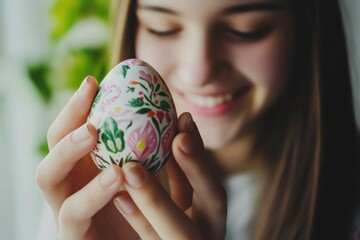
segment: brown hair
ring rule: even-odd
[[[317,0],[292,0],[292,7],[296,32],[295,62],[291,81],[284,94],[269,112],[265,115],[266,121],[261,121],[259,139],[256,145],[256,150],[264,152],[268,162],[264,163],[266,183],[256,218],[256,223],[253,228],[253,239],[287,239],[310,239],[316,211],[318,186],[320,170],[320,160],[323,154],[322,141],[324,137],[321,126],[323,124],[321,102],[322,97],[320,89],[321,70],[319,53],[320,45],[318,10]],[[114,12],[113,16],[116,21],[112,49],[112,66],[125,59],[135,56],[134,42],[136,22],[135,13],[135,7],[136,1],[126,0],[117,0],[113,8]],[[318,215],[316,219],[322,219]]]
[[[111,55],[110,64],[110,68],[114,66],[121,61],[130,58],[135,57],[134,41],[135,35],[135,9],[136,1],[128,0],[113,0],[112,3],[110,15],[111,21],[113,24],[114,29],[112,38],[112,42],[110,44],[110,57]]]
[[[310,9],[303,1],[292,1],[291,7],[295,29],[295,58],[290,82],[283,95],[269,112],[263,124],[257,149],[266,153],[266,180],[267,184],[264,188],[262,199],[264,199],[259,208],[256,225],[253,231],[255,239],[310,239],[317,193],[321,152],[321,115],[320,92],[319,86],[320,82],[320,65],[318,53],[317,16],[314,8]]]

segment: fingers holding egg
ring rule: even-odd
[[[73,186],[68,180],[71,172],[74,171],[74,168],[96,143],[96,129],[90,124],[85,124],[69,134],[60,141],[54,147],[38,166],[36,172],[36,180],[38,185],[52,208],[57,211],[61,206],[66,198],[68,198]],[[86,168],[87,172],[90,170]]]
[[[90,108],[98,87],[96,79],[91,76],[87,76],[83,81],[80,87],[74,94],[55,120],[51,125],[48,131],[47,137],[50,150],[62,139],[68,134],[85,123],[86,120],[89,113]]]

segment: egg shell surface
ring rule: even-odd
[[[93,160],[99,169],[103,169],[113,164],[122,167],[126,162],[133,161],[138,161],[153,175],[159,172],[171,155],[171,148],[172,142],[177,130],[177,115],[174,103],[170,93],[165,83],[157,71],[144,61],[137,59],[128,59],[115,66],[105,77],[99,86],[98,92],[93,102],[88,118],[88,122],[95,126],[98,132],[98,140],[96,145],[92,150],[90,154]]]

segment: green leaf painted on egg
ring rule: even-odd
[[[166,92],[162,91],[156,94],[160,96],[168,97],[168,94]]]
[[[158,92],[160,89],[160,84],[157,84],[155,88],[155,92]]]
[[[105,146],[107,150],[113,153],[117,153],[123,151],[125,147],[124,134],[123,130],[119,130],[118,126],[114,118],[110,117],[105,120],[105,121],[102,127],[103,131],[101,135],[101,139]]]
[[[140,98],[135,98],[137,99],[132,99],[130,100],[128,105],[132,107],[142,107],[144,105],[144,101]]]
[[[136,112],[136,113],[141,114],[146,114],[150,112],[152,110],[149,108],[142,108],[137,111]]]
[[[160,102],[160,108],[164,111],[168,112],[171,107],[168,102],[167,102],[163,100],[163,101]]]
[[[122,69],[121,74],[122,74],[125,79],[127,75],[127,73],[130,68],[128,65],[122,65],[121,71]]]
[[[133,92],[135,91],[135,88],[133,87],[129,87],[128,85],[127,90],[126,92],[128,92],[126,93]]]

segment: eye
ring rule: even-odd
[[[147,28],[147,31],[151,34],[159,37],[163,37],[170,36],[174,35],[180,31],[180,29],[176,28],[177,29],[165,30],[156,30],[151,28]]]
[[[235,39],[236,40],[256,40],[260,39],[264,37],[271,31],[271,27],[264,27],[257,30],[245,32],[229,28],[227,29],[227,33],[230,37]]]

